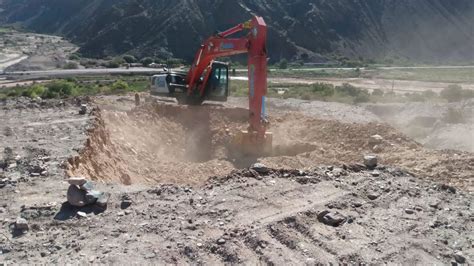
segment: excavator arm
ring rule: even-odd
[[[225,31],[217,34],[207,39],[201,46],[196,54],[192,65],[186,77],[187,91],[187,96],[196,95],[204,97],[206,85],[209,79],[211,73],[212,63],[216,58],[246,53],[248,54],[249,117],[249,126],[248,131],[242,133],[237,137],[239,144],[254,146],[261,150],[260,146],[263,142],[266,147],[265,150],[268,150],[268,141],[271,147],[271,135],[266,134],[267,121],[265,111],[265,97],[267,93],[267,52],[266,47],[267,27],[263,18],[256,16],[250,20]],[[247,36],[240,38],[228,38],[232,35],[242,31],[248,31]]]

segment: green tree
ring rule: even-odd
[[[113,59],[112,60],[108,62],[106,66],[109,68],[117,68],[124,63],[126,62],[121,58],[115,58]]]
[[[145,66],[148,66],[154,62],[153,58],[149,57],[144,57],[146,58],[141,59],[141,63]]]
[[[132,63],[136,63],[137,61],[137,60],[134,56],[130,55],[125,55],[122,57],[125,62],[130,64]]]

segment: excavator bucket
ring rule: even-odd
[[[258,136],[256,132],[240,131],[234,136],[233,143],[234,149],[244,155],[255,156],[266,156],[271,155],[272,151],[272,144],[273,134],[270,132],[266,132],[263,138]]]

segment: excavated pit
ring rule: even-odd
[[[303,115],[297,112],[272,112],[270,130],[273,134],[273,155],[266,157],[243,157],[231,149],[229,144],[235,133],[248,127],[248,110],[241,108],[227,107],[215,105],[191,106],[181,106],[171,103],[149,102],[135,108],[124,108],[122,103],[115,103],[109,106],[102,105],[101,109],[95,111],[96,120],[95,125],[88,133],[89,137],[79,156],[70,158],[67,170],[68,175],[83,175],[93,180],[110,183],[136,184],[176,183],[174,184],[200,185],[213,176],[223,176],[235,169],[245,168],[258,161],[272,168],[302,169],[315,167],[319,165],[342,165],[362,162],[363,154],[377,154],[380,163],[404,167],[418,174],[429,176],[436,179],[445,179],[446,166],[454,169],[449,179],[463,184],[471,179],[472,156],[465,155],[465,159],[451,160],[455,154],[427,150],[417,143],[395,130],[389,125],[374,123],[344,123],[340,121],[320,119]],[[371,136],[376,134],[383,136],[383,140],[375,146],[371,141]]]
[[[89,133],[89,138],[79,157],[69,159],[70,166],[68,171],[70,175],[84,175],[96,180],[111,182],[117,181],[124,184],[141,183],[184,183],[193,185],[201,183],[212,176],[225,174],[234,169],[247,167],[256,162],[258,158],[239,155],[232,148],[230,144],[234,134],[238,131],[246,128],[248,124],[248,110],[240,108],[227,108],[212,105],[198,106],[180,106],[175,104],[155,102],[146,104],[128,111],[121,111],[114,109],[104,109],[95,111],[96,118],[95,127]],[[308,143],[277,144],[271,157],[286,156],[294,156],[302,153],[312,151],[316,148]]]

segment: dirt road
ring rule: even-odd
[[[335,86],[339,86],[346,83],[362,88],[368,89],[369,91],[373,91],[375,89],[379,89],[386,92],[392,91],[398,93],[417,92],[421,92],[430,90],[437,93],[448,87],[452,83],[440,82],[415,81],[405,80],[393,80],[373,78],[280,78],[277,77],[268,79],[269,83],[277,84],[281,84],[283,87],[288,84],[306,84],[304,85],[319,83],[327,83]],[[466,89],[474,90],[474,83],[455,83]],[[248,78],[243,76],[239,76],[237,77],[231,77],[231,79],[238,80],[248,80]]]
[[[325,106],[323,113],[332,120],[317,116],[317,102],[313,111],[303,113],[289,110],[271,118],[279,154],[253,160],[265,163],[269,168],[249,169],[243,160],[234,160],[225,152],[227,133],[244,125],[245,112],[231,103],[225,106],[207,105],[197,110],[187,110],[171,104],[149,102],[137,108],[133,106],[133,97],[108,96],[95,99],[93,104],[100,107],[93,116],[77,114],[78,107],[71,102],[50,102],[10,101],[0,104],[0,143],[4,149],[0,196],[0,262],[10,264],[25,263],[127,263],[133,255],[133,263],[190,264],[242,263],[283,264],[373,263],[446,264],[456,261],[473,262],[473,240],[471,234],[473,223],[472,190],[473,155],[469,153],[450,154],[427,150],[387,125],[366,120],[350,113],[355,107],[340,108]],[[70,173],[83,173],[94,179],[98,189],[110,193],[109,205],[104,212],[92,207],[77,209],[64,204],[68,184],[64,181],[66,167]],[[370,169],[360,164],[362,155],[374,148],[367,143],[375,132],[382,136],[379,167]],[[23,234],[13,230],[15,221],[19,215],[28,221],[29,230]],[[204,136],[212,143],[185,141],[188,131],[194,138]],[[210,114],[209,124],[203,128],[200,120],[190,120]],[[132,203],[129,208],[121,204],[126,200]],[[193,153],[194,148],[203,149],[204,153]],[[120,179],[125,172],[130,179]],[[180,146],[184,143],[200,145]]]
[[[23,55],[17,54],[4,54],[0,53],[0,74],[3,74],[3,71],[7,68],[13,65],[17,64],[22,61],[28,58],[28,57]]]

